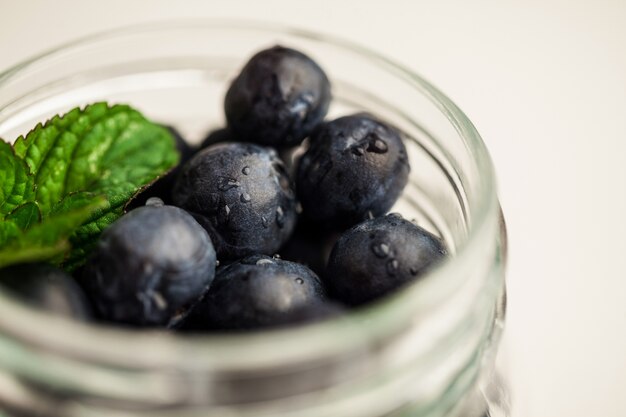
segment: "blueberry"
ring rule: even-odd
[[[300,145],[295,147],[289,148],[278,149],[279,156],[284,162],[286,170],[293,179],[296,176],[298,163],[301,157],[305,154],[309,147],[309,140],[305,139]]]
[[[155,197],[159,198],[169,205],[172,201],[171,191],[174,185],[176,177],[179,175],[180,167],[190,159],[196,151],[182,136],[176,129],[170,126],[165,126],[172,134],[175,140],[176,147],[180,154],[180,160],[178,165],[163,176],[145,187],[132,198],[126,205],[126,210],[131,210],[145,205],[146,201],[151,197]]]
[[[189,214],[179,208],[155,204],[135,209],[121,218],[104,231],[96,248],[85,266],[83,282],[87,283],[92,298],[102,316],[107,320],[135,325],[167,325],[172,317],[187,308],[201,296],[211,283],[215,275],[216,255],[208,234]]]
[[[222,129],[217,129],[210,132],[207,136],[202,142],[199,149],[204,149],[216,144],[220,143],[237,141],[235,137],[232,133],[228,128],[220,128]]]
[[[312,59],[298,51],[280,46],[276,46],[258,53],[251,58],[231,84],[226,94],[224,108],[229,127],[244,141],[257,141],[261,144],[278,147],[286,147],[298,145],[323,119],[327,112],[331,98],[330,83],[325,73]]]
[[[399,133],[393,128],[367,114],[358,114],[339,118],[323,125],[310,137],[310,147],[300,160],[297,175],[296,188],[306,216],[319,225],[330,228],[345,229],[369,217],[375,217],[383,214],[391,208],[407,183],[410,169],[405,147]]]
[[[422,276],[426,271],[446,256],[447,250],[440,239],[396,214],[392,214],[366,221],[345,232],[336,243],[331,253],[325,278],[330,294],[342,302],[351,305],[359,305],[379,298]]]
[[[305,151],[308,147],[306,139],[301,145],[295,147],[278,149],[278,154],[290,176],[295,175],[295,167],[298,159]],[[229,128],[220,128],[210,132],[202,142],[199,149],[204,149],[219,143],[232,142],[242,142]],[[255,139],[248,141],[254,143],[259,142]]]
[[[340,317],[346,313],[345,307],[338,303],[326,300],[308,304],[295,309],[289,314],[280,317],[276,322],[276,327],[281,326],[299,325],[311,323]]]
[[[12,266],[0,270],[0,284],[2,288],[28,304],[55,314],[84,321],[91,319],[91,308],[84,293],[72,277],[61,270],[51,265],[40,263],[35,264],[25,264]]]
[[[334,244],[340,235],[335,232],[331,232],[317,228],[304,220],[300,219],[290,239],[284,244],[279,253],[283,259],[303,264],[307,266],[320,276],[323,276],[329,256]]]
[[[208,231],[215,246],[220,260],[232,260],[256,253],[274,254],[289,237],[295,225],[296,213],[296,204],[290,181],[283,164],[274,150],[249,143],[225,143],[212,146],[198,153],[183,169],[174,189],[174,201],[176,205],[193,213],[195,217]]]
[[[319,279],[312,271],[302,265],[262,255],[253,255],[220,269],[211,288],[200,302],[195,305],[181,326],[183,330],[244,330],[274,327],[293,322],[299,318],[303,320],[316,319],[316,315],[307,310],[307,306],[317,306],[325,300],[325,292]],[[319,315],[324,316],[326,312]]]

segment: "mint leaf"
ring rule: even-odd
[[[23,231],[6,246],[0,249],[0,267],[21,262],[50,260],[56,263],[62,262],[65,254],[70,248],[69,237],[91,216],[93,212],[105,206],[105,201],[102,197],[91,198],[89,203],[70,208],[56,213],[36,224],[27,230]],[[12,223],[9,220],[0,224]]]
[[[59,256],[70,248],[66,240],[60,240],[54,245],[44,245],[34,244],[16,249],[0,249],[0,267],[4,267],[9,265],[28,262],[45,261],[53,259]]]
[[[36,203],[32,202],[27,202],[13,210],[5,219],[16,224],[16,226],[23,230],[28,229],[31,225],[39,223],[41,220],[41,213],[39,207]]]
[[[16,223],[12,221],[4,221],[0,223],[0,247],[4,246],[9,242],[16,238],[20,235],[22,231]]]
[[[174,166],[179,161],[172,134],[165,128],[149,121],[138,111],[126,105],[109,106],[105,103],[97,103],[81,109],[77,108],[37,126],[25,136],[19,137],[12,146],[0,141],[0,266],[22,261],[57,258],[61,255],[69,269],[81,264],[102,231],[123,214],[124,205],[137,191]]]
[[[32,176],[29,175],[29,170],[26,164],[16,156],[10,145],[0,140],[0,216],[5,217],[21,204],[34,198],[34,185]]]

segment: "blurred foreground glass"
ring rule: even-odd
[[[390,122],[404,132],[412,169],[409,184],[394,210],[444,238],[455,255],[423,279],[395,295],[336,320],[302,327],[252,334],[195,337],[81,325],[27,308],[0,291],[0,409],[9,415],[74,417],[79,416],[326,417],[507,416],[507,404],[493,366],[504,317],[505,304],[504,271],[506,236],[496,195],[493,169],[485,147],[470,121],[450,100],[417,75],[364,48],[308,32],[238,22],[190,21],[127,28],[82,39],[19,65],[0,75],[0,136],[11,141],[54,114],[100,100],[130,103],[154,120],[177,127],[190,140],[199,142],[209,129],[223,125],[222,99],[229,80],[255,51],[277,43],[300,49],[318,61],[332,79],[334,96],[329,118],[355,111],[368,111]]]

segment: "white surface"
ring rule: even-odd
[[[89,32],[133,22],[158,20],[168,17],[241,17],[277,21],[343,36],[380,51],[416,70],[448,94],[473,120],[490,149],[498,171],[501,198],[510,229],[509,295],[510,309],[506,342],[507,358],[514,387],[515,417],[624,417],[626,413],[623,391],[626,384],[626,262],[625,247],[626,179],[626,0],[520,1],[445,1],[441,2],[393,1],[378,2],[352,1],[172,1],[148,0],[66,1],[0,0],[0,65],[1,69],[58,43]]]

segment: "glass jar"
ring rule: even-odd
[[[505,416],[505,407],[487,393],[494,384],[494,356],[503,324],[505,237],[490,158],[474,126],[450,100],[416,74],[358,45],[295,29],[219,21],[185,21],[133,27],[84,38],[17,65],[0,75],[0,136],[10,141],[54,114],[100,100],[130,103],[154,120],[177,127],[188,139],[199,142],[209,129],[224,125],[222,102],[228,82],[254,51],[279,43],[305,51],[318,61],[332,79],[334,98],[328,118],[356,111],[368,111],[396,125],[404,134],[412,168],[408,185],[394,210],[444,238],[454,255],[426,276],[400,292],[337,319],[306,326],[249,334],[192,336],[153,331],[135,331],[78,323],[30,308],[0,292],[0,404],[5,416],[112,417],[125,416],[306,417]]]

